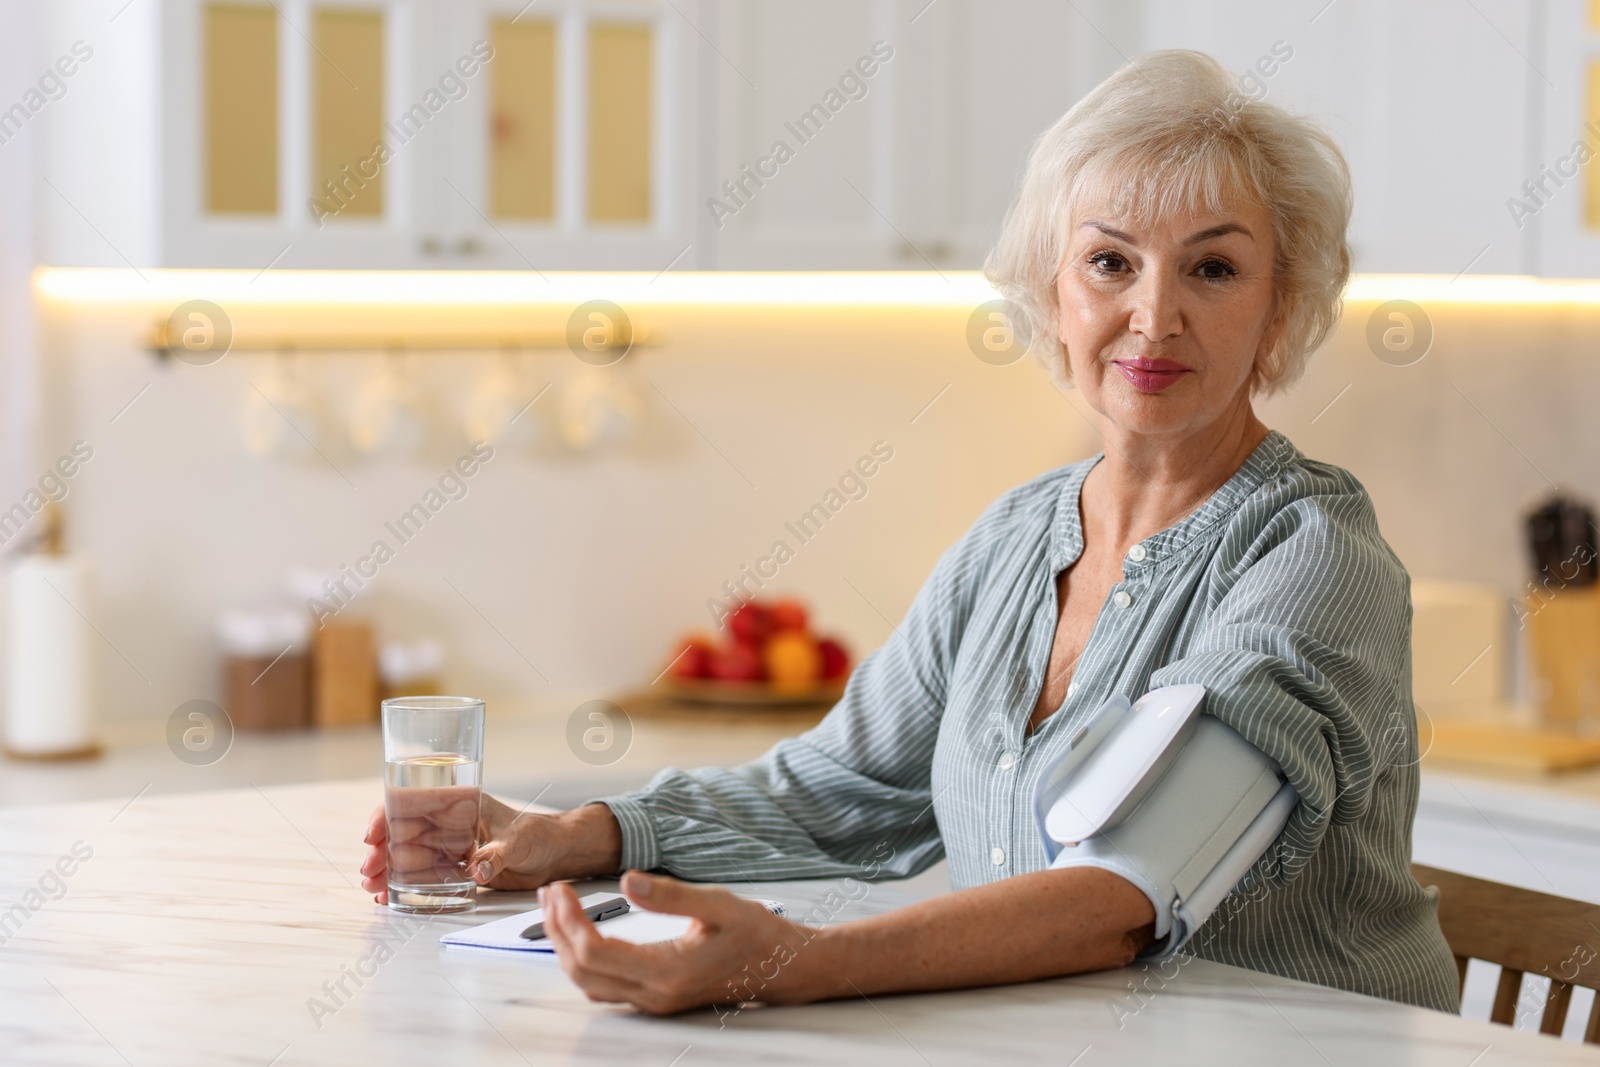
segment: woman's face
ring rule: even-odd
[[[1087,211],[1070,236],[1065,264],[1058,280],[1059,336],[1067,351],[1074,380],[1092,407],[1116,426],[1133,433],[1160,435],[1196,431],[1249,405],[1249,380],[1258,355],[1271,348],[1275,306],[1274,248],[1270,213],[1251,203],[1218,215],[1201,214],[1159,219],[1143,224],[1111,213]]]

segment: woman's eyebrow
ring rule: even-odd
[[[1184,246],[1192,246],[1213,238],[1231,233],[1240,233],[1253,240],[1255,235],[1243,224],[1238,222],[1227,222],[1199,231],[1184,241]],[[1132,236],[1101,221],[1090,219],[1081,223],[1080,227],[1092,228],[1114,239],[1136,244]]]
[[[1228,222],[1201,231],[1191,236],[1184,242],[1185,246],[1192,246],[1215,237],[1231,233],[1240,233],[1253,240],[1253,235],[1249,229],[1241,223],[1235,222]]]
[[[1080,227],[1089,227],[1097,230],[1114,239],[1131,243],[1135,243],[1132,236],[1122,231],[1115,229],[1108,224],[1097,220],[1090,219],[1081,223]]]

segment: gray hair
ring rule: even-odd
[[[1088,199],[1140,221],[1186,212],[1222,213],[1230,200],[1255,201],[1271,213],[1275,240],[1273,345],[1257,359],[1250,383],[1252,392],[1272,394],[1300,377],[1308,358],[1336,325],[1351,261],[1346,237],[1352,199],[1349,167],[1334,140],[1314,122],[1242,93],[1238,79],[1212,57],[1196,51],[1172,50],[1147,54],[1119,69],[1074,106],[1034,143],[1020,189],[983,271],[1011,306],[1011,313],[1036,358],[1063,382],[1070,382],[1070,366],[1059,338],[1057,285],[1076,211]]]

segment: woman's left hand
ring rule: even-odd
[[[693,885],[630,870],[622,879],[622,888],[632,905],[650,911],[689,916],[693,920],[687,933],[674,941],[642,945],[605,937],[584,912],[571,886],[559,882],[539,890],[548,932],[566,974],[594,1001],[628,1003],[650,1014],[664,1015],[713,1004],[760,1000],[771,1003],[795,1003],[816,998],[818,992],[807,990],[804,970],[794,962],[821,931],[796,924],[775,915],[759,902],[743,899],[723,889]]]

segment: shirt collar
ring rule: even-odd
[[[1130,574],[1176,553],[1217,522],[1233,515],[1253,492],[1297,457],[1297,451],[1289,440],[1277,430],[1271,430],[1227,481],[1195,511],[1174,525],[1142,541],[1143,559],[1125,559],[1125,573]],[[1104,458],[1104,451],[1073,466],[1058,496],[1052,539],[1052,568],[1057,573],[1077,560],[1083,549],[1081,509],[1081,489],[1090,470]]]

